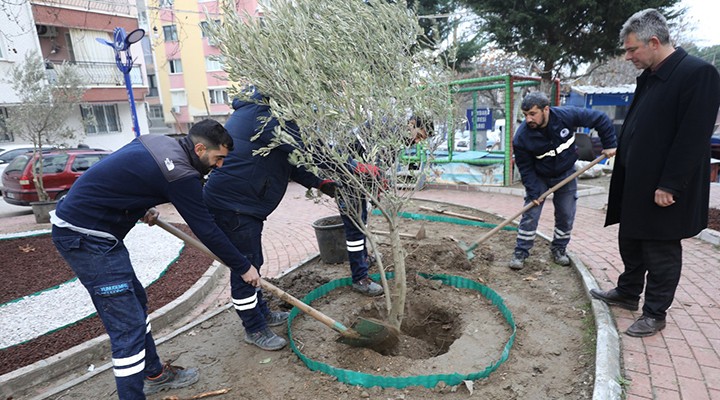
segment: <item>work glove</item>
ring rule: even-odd
[[[354,168],[354,172],[362,175],[368,178],[377,184],[380,191],[385,191],[389,188],[388,182],[383,173],[377,166],[371,164],[363,163],[357,163]]]
[[[375,178],[380,177],[381,173],[380,169],[376,166],[371,164],[361,163],[357,163],[354,168],[354,172],[359,174],[363,174]]]
[[[332,180],[328,179],[324,179],[326,180],[322,180],[318,187],[318,191],[319,190],[324,194],[330,197],[334,198],[336,194],[336,190],[338,186],[336,182]]]

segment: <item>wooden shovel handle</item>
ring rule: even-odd
[[[582,174],[583,173],[606,158],[606,154],[602,154],[589,163],[589,164],[578,170],[555,185],[539,196],[537,200],[541,202],[547,197],[554,192]],[[509,224],[524,213],[535,206],[535,202],[530,202],[515,214],[508,218],[484,235],[479,239],[471,244],[466,251],[470,251],[476,248],[480,244],[488,239],[500,230]]]
[[[422,210],[436,212],[436,213],[445,214],[456,217],[475,221],[482,222],[486,221],[482,218],[470,215],[458,213],[446,210],[432,208],[430,207],[420,206],[419,208]]]
[[[282,300],[300,309],[300,310],[344,336],[355,338],[359,337],[359,334],[353,330],[349,329],[343,325],[279,288],[261,278],[260,283],[262,288],[267,290]],[[201,242],[172,225],[158,218],[155,224],[178,238],[202,251],[222,264],[222,261]]]

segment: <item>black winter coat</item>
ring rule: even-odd
[[[271,115],[269,106],[260,102],[262,95],[255,91],[252,101],[233,100],[234,111],[225,125],[234,142],[234,149],[226,158],[222,167],[214,170],[204,188],[204,200],[209,207],[233,211],[239,214],[251,216],[263,221],[276,209],[286,192],[289,180],[299,183],[307,188],[317,188],[322,180],[302,166],[293,165],[289,157],[296,148],[288,144],[283,144],[273,149],[266,155],[254,155],[255,151],[270,144],[275,135],[275,128],[280,124],[275,118],[265,122]],[[293,121],[287,121],[284,131],[298,141],[298,148],[303,148],[298,126]]]
[[[677,240],[694,236],[707,226],[709,193],[710,157],[710,138],[720,103],[720,78],[716,68],[703,60],[689,55],[681,48],[677,48],[664,62],[656,72],[645,70],[638,78],[634,98],[622,129],[610,187],[606,225],[620,223],[620,237],[645,240]],[[654,194],[658,187],[675,194],[675,203],[668,207],[658,207],[654,201]]]

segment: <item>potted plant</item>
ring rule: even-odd
[[[43,163],[42,150],[44,146],[59,147],[66,146],[69,141],[77,138],[76,131],[67,125],[69,115],[75,114],[85,92],[80,75],[75,67],[67,64],[57,65],[47,68],[45,63],[36,53],[28,53],[23,63],[13,67],[8,81],[19,99],[19,103],[8,108],[7,127],[18,137],[33,144],[33,181],[38,197],[38,202],[31,204],[38,223],[49,222],[48,212],[54,209],[55,200],[50,198],[43,185]]]

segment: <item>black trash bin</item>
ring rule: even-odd
[[[314,229],[318,243],[321,260],[327,264],[335,264],[347,261],[347,253],[344,229],[340,215],[325,217],[315,221],[312,225]]]

